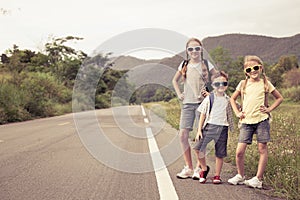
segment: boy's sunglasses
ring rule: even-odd
[[[261,65],[258,65],[250,67],[244,69],[244,70],[246,73],[250,73],[252,71],[256,71],[260,69]]]
[[[199,51],[203,48],[201,46],[197,46],[195,47],[189,47],[188,46],[187,51],[191,52],[194,51]]]
[[[215,82],[214,81],[213,86],[218,87],[223,86],[227,86],[228,84],[228,82]]]

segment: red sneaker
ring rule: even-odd
[[[205,171],[201,170],[200,175],[200,176],[199,182],[203,184],[207,181],[206,180],[207,176],[210,170],[210,168],[211,167],[207,166],[207,170]]]
[[[220,178],[220,176],[214,176],[213,179],[213,183],[216,184],[220,184],[222,182]]]

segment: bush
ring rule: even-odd
[[[300,100],[300,87],[298,86],[293,86],[295,87],[285,88],[287,89],[282,89],[281,92],[283,96],[286,100],[289,100],[295,102],[299,102]]]
[[[54,116],[56,112],[53,106],[57,103],[66,103],[70,101],[72,97],[70,90],[60,83],[55,77],[48,73],[33,72],[35,73],[28,73],[23,77],[25,77],[21,84],[21,89],[26,92],[25,105],[26,110],[34,116],[37,117],[41,117]]]
[[[14,85],[13,84],[2,81],[1,85],[0,86],[0,124],[3,124],[9,122],[16,122],[30,119],[31,118],[29,113],[24,109],[24,102],[23,100],[25,95],[24,92]]]
[[[106,93],[99,95],[96,96],[95,103],[95,107],[96,109],[107,108],[111,107],[111,92],[106,92]]]

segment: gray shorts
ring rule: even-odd
[[[269,119],[267,119],[265,120],[255,124],[242,124],[240,130],[239,138],[238,142],[241,143],[245,143],[250,144],[252,143],[253,135],[256,134],[257,134],[257,142],[260,143],[266,143],[270,141],[270,126]]]
[[[183,104],[183,106],[181,110],[180,125],[180,129],[189,129],[191,132],[193,129],[194,123],[195,121],[195,127],[197,128],[198,126],[200,113],[197,110],[199,106],[199,104]]]
[[[207,154],[208,149],[206,149],[208,144],[213,140],[214,140],[215,144],[215,153],[216,157],[222,158],[227,156],[227,150],[228,130],[228,126],[223,126],[211,124],[207,124],[203,130],[202,132],[203,136],[199,141],[195,144],[194,149],[202,152],[206,152]]]

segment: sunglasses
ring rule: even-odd
[[[218,87],[223,86],[227,86],[228,84],[228,82],[215,82],[214,81],[213,86]]]
[[[197,52],[201,50],[203,48],[201,46],[198,46],[194,47],[189,47],[188,46],[187,51],[191,52],[196,51]]]
[[[244,69],[244,70],[246,73],[250,73],[252,71],[256,71],[260,69],[261,65],[258,65],[250,67]]]

